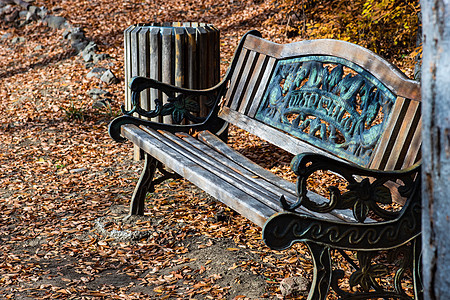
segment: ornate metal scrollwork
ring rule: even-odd
[[[330,285],[342,299],[375,299],[379,298],[412,299],[411,294],[420,295],[421,288],[420,277],[421,190],[420,173],[420,163],[403,171],[375,171],[344,163],[316,154],[300,154],[292,162],[291,167],[298,176],[297,186],[299,200],[295,203],[288,203],[284,198],[283,203],[291,212],[282,212],[271,217],[266,223],[263,229],[263,240],[270,248],[278,250],[286,249],[295,243],[302,242],[307,244],[314,257],[315,274],[322,274],[324,262],[315,260],[331,249],[338,250],[354,269],[347,282],[349,287],[345,288],[340,285],[345,276],[343,271],[337,266],[331,271]],[[330,198],[328,202],[317,203],[307,198],[306,182],[309,176],[318,170],[329,170],[342,176],[348,183],[346,191],[342,192],[336,187],[330,187]],[[351,209],[355,218],[353,222],[336,221],[331,216],[322,218],[303,213],[299,213],[297,209],[300,205],[319,213],[329,213],[337,209]],[[391,211],[382,206],[392,202],[391,192],[385,184],[394,183],[400,184],[398,191],[407,200],[400,211]],[[410,274],[413,278],[414,290],[407,293],[403,284]],[[309,296],[323,290],[318,281],[314,283]],[[356,260],[351,258],[345,251],[356,253]],[[379,251],[387,253],[383,256],[374,256]],[[319,275],[321,280],[329,276]]]
[[[297,58],[282,60],[278,62],[263,101],[257,113],[256,118],[265,123],[278,128],[347,159],[365,165],[377,143],[393,104],[396,98],[384,85],[369,73],[353,63],[337,57],[323,56],[306,56]],[[347,73],[344,67],[355,71],[355,75]]]
[[[403,184],[398,187],[399,194],[405,198],[409,197],[414,190],[417,181],[413,180],[418,173],[419,167],[407,170],[387,172],[371,170],[337,161],[320,155],[306,153],[295,156],[291,163],[291,167],[295,174],[298,175],[297,184],[298,202],[289,204],[285,200],[281,200],[283,207],[287,210],[294,211],[301,205],[311,210],[322,213],[330,212],[335,209],[351,209],[355,218],[359,222],[364,222],[371,211],[378,217],[387,220],[392,220],[398,217],[403,211],[392,211],[383,209],[380,205],[391,204],[392,202],[391,190],[385,184],[390,181],[393,182],[402,182]],[[307,181],[310,175],[319,170],[326,170],[331,171],[342,176],[348,183],[347,187],[348,191],[341,193],[337,187],[332,186],[328,187],[330,194],[330,201],[319,204],[310,200],[307,195]],[[359,182],[355,178],[362,178]],[[369,178],[373,178],[371,182]]]
[[[157,99],[154,100],[155,106],[154,110],[147,111],[141,108],[139,95],[142,90],[138,89],[132,91],[132,110],[126,111],[123,105],[121,107],[122,113],[130,116],[136,113],[142,117],[153,118],[159,116],[172,116],[172,120],[174,124],[179,124],[184,120],[190,121],[196,123],[204,121],[205,117],[198,117],[194,115],[200,111],[200,107],[199,102],[193,99],[197,96],[195,95],[185,94],[181,93],[176,96],[172,95],[175,93],[168,93],[167,103],[163,105],[161,100]],[[207,103],[210,108],[213,106],[215,98],[211,94]]]
[[[351,274],[349,281],[350,287],[351,288],[355,286],[360,285],[364,292],[369,292],[372,286],[379,290],[381,289],[376,279],[388,275],[389,270],[387,266],[379,264],[373,264],[372,261],[375,254],[374,252],[364,252],[360,251],[362,252],[357,252],[357,258],[359,262],[360,268]]]
[[[109,133],[112,138],[120,143],[126,140],[121,136],[121,126],[127,124],[141,125],[156,129],[166,130],[170,132],[188,132],[207,129],[213,132],[222,128],[224,121],[217,119],[217,113],[219,109],[219,101],[225,91],[226,81],[224,81],[212,88],[203,90],[193,90],[181,88],[162,83],[152,79],[141,77],[134,77],[130,85],[132,92],[132,102],[133,106],[131,110],[127,111],[122,107],[124,115],[117,118],[112,121],[109,126]],[[168,102],[163,105],[159,99],[155,99],[155,109],[148,111],[143,109],[140,104],[139,95],[142,91],[149,88],[153,88],[168,95]],[[198,117],[193,114],[199,111],[199,104],[195,99],[201,97],[206,100],[206,105],[211,108],[207,117]],[[151,121],[135,117],[135,114],[149,118],[171,115],[173,124],[169,124]],[[184,120],[188,121],[186,125],[178,125]]]

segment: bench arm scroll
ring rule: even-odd
[[[363,223],[370,212],[383,219],[388,220],[397,219],[400,215],[402,211],[390,211],[381,207],[392,204],[392,186],[396,183],[402,183],[396,187],[400,195],[405,198],[409,199],[418,181],[417,177],[420,177],[420,163],[404,170],[392,171],[384,171],[368,169],[333,159],[319,154],[306,153],[295,156],[291,163],[291,168],[297,176],[297,185],[298,201],[293,204],[289,204],[283,201],[283,208],[289,211],[295,211],[298,207],[303,206],[313,211],[321,213],[328,213],[336,209],[351,209],[355,219],[359,222]],[[319,204],[309,199],[307,195],[307,182],[311,175],[318,170],[333,172],[347,182],[347,187],[346,191],[341,192],[337,186],[328,186],[330,196],[329,201]]]
[[[404,170],[396,171],[380,171],[368,169],[349,164],[316,154],[299,154],[292,160],[291,167],[298,177],[297,182],[298,201],[292,205],[283,200],[286,212],[281,212],[271,217],[266,223],[263,230],[264,240],[269,247],[276,249],[286,249],[296,242],[313,242],[331,246],[336,248],[360,250],[377,249],[388,249],[404,244],[419,235],[421,229],[420,196],[420,163]],[[329,187],[330,194],[329,201],[321,203],[316,203],[308,198],[306,186],[309,176],[318,170],[329,170],[341,176],[349,183],[344,192],[333,186]],[[391,192],[385,183],[402,183],[396,187],[401,195],[407,200],[401,209],[394,210],[389,207],[392,201]],[[331,219],[325,215],[334,210],[343,210],[348,209],[353,211],[354,221],[340,221]],[[313,216],[300,213],[295,209],[302,206],[319,214]],[[324,214],[323,220],[319,215]]]

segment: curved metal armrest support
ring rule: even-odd
[[[420,162],[406,170],[392,171],[385,171],[373,170],[336,160],[319,154],[306,153],[295,156],[291,163],[291,168],[298,177],[297,182],[298,201],[290,205],[286,201],[282,201],[283,208],[289,211],[295,211],[296,208],[303,206],[313,211],[321,213],[328,213],[335,209],[352,209],[355,219],[359,222],[364,222],[370,211],[379,217],[385,220],[391,220],[398,218],[407,205],[416,186],[420,180]],[[330,171],[339,175],[348,182],[347,190],[342,193],[337,187],[333,186],[328,187],[330,194],[329,202],[319,204],[310,200],[307,195],[307,181],[311,174],[319,170],[323,170]],[[391,190],[385,184],[390,181],[391,183],[399,182],[403,183],[397,188],[401,196],[408,199],[404,208],[400,211],[388,211],[379,206],[392,204]]]
[[[211,106],[217,105],[219,100],[225,89],[226,82],[224,81],[209,89],[199,90],[195,90],[178,87],[161,82],[150,78],[140,77],[133,77],[130,84],[130,88],[132,92],[131,99],[132,109],[127,112],[122,104],[122,113],[126,115],[131,115],[135,113],[142,117],[152,118],[160,115],[162,116],[171,115],[175,124],[179,124],[184,119],[194,122],[199,122],[204,119],[196,117],[191,113],[199,112],[199,103],[192,99],[203,96],[208,99],[207,103]],[[140,104],[140,92],[150,88],[156,89],[167,95],[169,102],[163,105],[160,99],[155,99],[155,110],[147,111],[142,108]]]
[[[297,212],[283,212],[270,217],[263,229],[263,239],[268,246],[278,250],[285,249],[297,242],[312,242],[337,248],[352,250],[373,250],[390,249],[404,244],[418,236],[421,230],[421,196],[420,163],[404,170],[396,171],[381,171],[364,168],[349,164],[316,154],[307,153],[295,156],[290,166],[298,176],[297,186],[299,197],[298,202],[288,208],[297,207],[301,205],[315,212],[326,213],[334,209],[342,209],[351,208],[355,218],[355,222],[334,221],[324,216],[324,218],[302,214]],[[341,194],[337,187],[330,187],[330,202],[318,204],[310,200],[306,195],[306,181],[310,175],[318,170],[328,170],[339,174],[349,182],[348,192]],[[389,189],[383,185],[389,181],[401,181],[405,185],[399,186],[399,192],[408,199],[400,211],[396,212],[384,211],[377,203],[386,204],[391,200]],[[370,209],[381,221],[364,222]],[[358,183],[355,176],[366,177]],[[372,178],[371,182],[368,177]]]
[[[275,250],[283,250],[288,248],[298,242],[312,242],[340,249],[353,250],[385,250],[394,248],[404,244],[410,241],[419,235],[421,231],[421,214],[420,205],[416,204],[399,219],[391,221],[371,223],[351,223],[332,221],[295,213],[285,212],[277,214],[268,219],[263,228],[263,239],[266,245]]]
[[[177,132],[184,132],[188,133],[197,132],[205,130],[208,130],[215,134],[221,131],[225,125],[225,121],[216,117],[211,117],[210,113],[210,117],[206,118],[203,122],[196,124],[183,125],[171,124],[167,124],[149,121],[141,119],[131,116],[122,116],[118,117],[112,121],[109,125],[109,134],[111,138],[118,142],[124,142],[127,140],[121,136],[121,126],[127,124],[133,124],[137,126],[145,126],[157,130],[162,130],[174,133]]]

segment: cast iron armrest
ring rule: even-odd
[[[406,243],[420,234],[421,226],[420,204],[421,199],[420,180],[420,163],[404,170],[396,171],[382,171],[372,170],[345,163],[317,154],[299,154],[292,160],[291,167],[298,176],[297,186],[298,198],[297,203],[290,205],[282,200],[284,208],[289,211],[273,215],[266,223],[263,230],[263,238],[268,246],[275,249],[285,249],[296,242],[311,242],[328,245],[332,247],[343,249],[389,249]],[[335,186],[329,187],[330,195],[329,201],[324,203],[317,203],[310,200],[306,195],[306,183],[309,176],[317,170],[328,170],[340,175],[348,182],[347,190],[342,192]],[[385,184],[389,182],[401,183],[398,187],[399,193],[407,199],[404,205],[399,211],[394,211],[382,206],[392,204],[391,191]],[[333,221],[324,215],[335,209],[351,209],[355,218],[355,222]],[[308,216],[294,211],[301,205],[312,211],[323,213],[325,218]],[[365,221],[369,215],[373,219],[369,222]]]
[[[109,134],[115,141],[122,142],[125,140],[120,134],[120,127],[125,124],[143,125],[155,129],[165,130],[171,132],[188,132],[205,130],[209,130],[213,132],[219,131],[224,125],[224,121],[217,118],[217,114],[219,110],[220,106],[219,102],[226,89],[226,80],[209,89],[199,90],[193,90],[174,86],[157,81],[149,78],[139,77],[134,77],[129,85],[132,92],[132,110],[126,111],[122,105],[122,111],[124,115],[117,118],[112,121],[109,126]],[[155,99],[155,110],[145,111],[140,105],[140,94],[144,89],[153,88],[165,93],[168,97],[168,103],[163,105],[159,99]],[[199,118],[192,114],[198,111],[199,105],[193,98],[202,96],[206,97],[211,108],[207,118]],[[167,124],[145,120],[132,116],[132,114],[137,114],[142,117],[152,118],[154,117],[171,115],[175,124]],[[188,125],[178,125],[185,119],[193,123]]]
[[[359,222],[364,222],[369,211],[373,212],[379,217],[385,219],[394,219],[398,217],[401,212],[391,212],[381,208],[380,205],[388,205],[392,203],[391,190],[384,184],[399,182],[403,183],[398,188],[399,194],[403,197],[408,198],[412,193],[415,186],[416,178],[420,172],[420,162],[408,169],[393,171],[384,171],[368,169],[333,159],[322,155],[309,153],[296,155],[291,162],[291,168],[297,176],[297,186],[298,200],[295,204],[290,205],[283,201],[283,208],[289,211],[295,211],[296,208],[303,206],[313,211],[323,213],[328,213],[335,209],[352,209],[355,219]],[[340,176],[348,183],[346,192],[342,193],[337,187],[333,186],[328,187],[330,194],[329,202],[319,204],[310,200],[307,196],[307,181],[310,175],[319,170],[330,171]]]

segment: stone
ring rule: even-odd
[[[106,74],[107,69],[99,67],[95,67],[85,76],[88,78],[90,78],[95,77],[100,79],[105,72]]]
[[[88,44],[88,41],[79,41],[75,42],[72,42],[71,44],[72,48],[76,50],[77,52],[77,53],[82,51]]]
[[[111,94],[107,91],[98,88],[94,88],[87,91],[87,95],[88,95],[94,99],[94,100],[97,99],[102,96],[111,96]]]
[[[48,13],[48,9],[43,6],[42,5],[36,13],[39,18],[43,20],[47,17]]]
[[[95,42],[91,41],[85,48],[83,51],[84,52],[94,52],[98,50],[97,44]]]
[[[28,7],[28,12],[29,12],[33,14],[37,15],[40,10],[41,9],[35,6],[32,5]]]
[[[11,44],[16,44],[25,42],[26,39],[23,37],[15,37],[11,40]]]
[[[109,85],[112,84],[117,83],[118,81],[118,80],[112,72],[113,71],[107,70],[102,75],[100,79],[103,83],[104,82]]]
[[[97,44],[91,41],[87,45],[81,52],[81,54],[85,62],[89,62],[92,61],[95,54],[95,52],[97,49]]]
[[[89,52],[85,52],[83,51],[85,50],[81,51],[82,57],[85,62],[89,62],[93,60],[93,53]]]
[[[0,17],[1,15],[10,14],[12,12],[13,12],[14,9],[12,5],[8,4],[8,5],[3,6],[5,7],[0,8]]]
[[[85,40],[85,34],[83,29],[78,27],[74,27],[76,28],[70,28],[72,29],[66,28],[68,29],[70,33],[69,37],[72,42],[80,41],[81,40]]]
[[[13,35],[10,33],[6,33],[4,34],[0,37],[3,41],[4,40],[8,39]]]
[[[96,101],[92,104],[92,108],[96,109],[100,109],[110,107],[111,100],[106,98],[104,99],[103,99]]]
[[[49,15],[45,17],[44,22],[51,28],[56,29],[60,29],[65,28],[66,24],[66,19],[62,17],[58,16],[55,16]]]
[[[282,294],[283,297],[292,296],[294,296],[307,295],[309,291],[310,286],[310,282],[306,279],[302,277],[297,276],[295,277],[284,278],[280,284],[280,290]]]
[[[4,22],[11,23],[17,20],[19,16],[19,11],[17,10],[13,10],[12,12],[5,16],[4,20],[6,21]]]
[[[28,10],[25,18],[27,22],[29,22],[37,20],[38,18],[36,14],[29,11]]]
[[[68,39],[70,38],[71,32],[70,30],[66,29],[63,33],[63,37],[64,39]]]
[[[104,60],[109,58],[111,57],[107,54],[94,54],[93,57],[93,61],[94,63],[98,63],[99,61]]]
[[[19,18],[21,19],[25,19],[27,17],[28,11],[24,10],[23,10],[19,12]]]

